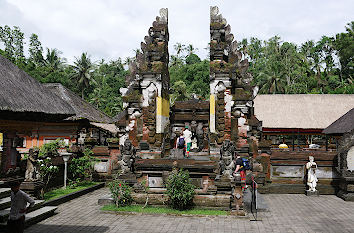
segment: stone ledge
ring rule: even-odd
[[[74,192],[58,198],[44,202],[42,206],[56,206],[64,203],[74,199],[88,193],[101,188],[105,186],[105,183],[100,183],[90,187]]]

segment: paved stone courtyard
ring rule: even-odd
[[[145,233],[149,232],[214,233],[241,232],[334,232],[354,232],[354,202],[345,202],[341,199],[333,195],[325,195],[318,197],[306,197],[305,195],[293,194],[280,194],[262,195],[269,206],[269,212],[264,212],[259,215],[263,221],[250,221],[249,218],[221,217],[185,217],[162,215],[123,215],[109,214],[101,212],[97,203],[99,197],[108,193],[108,188],[103,188],[61,205],[59,207],[56,215],[28,228],[25,232],[31,233],[46,232],[53,233],[58,232],[62,233],[73,232],[94,232],[98,233],[109,232],[128,232]]]

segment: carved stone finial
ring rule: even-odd
[[[160,14],[160,21],[166,22],[167,24],[168,20],[168,8],[161,8],[159,12]]]
[[[219,8],[216,6],[210,6],[210,20],[215,19],[213,18],[217,18],[219,12]]]

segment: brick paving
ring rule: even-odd
[[[269,206],[269,212],[263,212],[258,215],[263,221],[250,221],[249,218],[221,217],[191,217],[160,215],[149,215],[145,214],[131,215],[120,215],[104,213],[100,211],[97,202],[98,198],[108,193],[108,188],[103,188],[61,205],[59,207],[56,215],[28,228],[25,232],[31,233],[46,232],[52,233],[83,232],[92,233],[125,232],[146,233],[150,232],[207,233],[248,232],[277,232],[281,233],[288,232],[354,232],[354,202],[345,202],[341,199],[333,195],[325,195],[317,197],[306,197],[305,195],[293,194],[280,194],[262,195]]]

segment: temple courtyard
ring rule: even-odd
[[[267,206],[269,211],[259,213],[258,216],[261,221],[251,221],[252,216],[242,218],[238,218],[233,216],[222,216],[200,217],[164,215],[138,214],[112,214],[100,211],[100,207],[97,202],[99,197],[109,194],[108,188],[103,188],[63,204],[58,207],[57,214],[37,224],[27,228],[26,232],[49,232],[53,233],[58,232],[64,233],[69,232],[95,232],[99,233],[108,232],[137,232],[141,233],[152,232],[189,232],[202,233],[251,232],[348,232],[354,232],[354,202],[346,202],[334,195],[322,195],[318,197],[309,197],[302,194],[267,194],[262,196]]]

